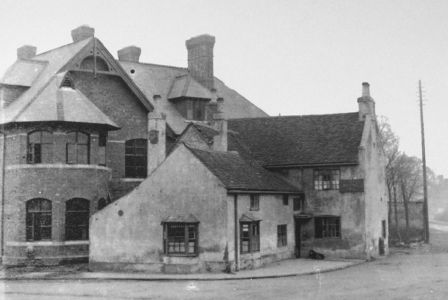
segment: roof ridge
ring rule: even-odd
[[[118,61],[121,63],[135,63],[143,65],[153,66],[158,67],[164,67],[178,69],[184,70],[188,70],[188,68],[183,67],[179,67],[167,65],[157,64],[152,63],[138,62]]]
[[[352,114],[356,114],[359,112],[345,112],[347,113],[343,113],[323,114],[317,114],[301,115],[297,115],[277,116],[257,117],[249,118],[229,118],[229,121],[236,120],[244,120],[263,119],[280,119],[306,117],[311,117],[326,116],[345,115]]]
[[[42,55],[50,53],[50,52],[62,49],[62,48],[70,46],[84,41],[85,39],[83,40],[79,40],[81,41],[74,42],[64,45],[58,47],[53,49],[48,50],[44,52],[38,54],[31,59],[34,60],[34,58],[37,58]],[[93,38],[94,37],[90,37],[89,39]]]

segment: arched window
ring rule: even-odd
[[[94,65],[94,57],[92,56],[88,56],[82,61],[80,67],[81,69],[85,69],[92,70]],[[96,59],[96,70],[99,71],[109,71],[109,69],[108,65],[101,57],[97,56]]]
[[[72,132],[67,134],[66,151],[67,158],[66,160],[67,164],[89,164],[89,135],[81,132]]]
[[[129,178],[146,178],[147,174],[147,139],[134,139],[132,140],[126,141],[125,146],[125,176]]]
[[[98,211],[103,209],[103,208],[107,206],[107,204],[108,204],[104,198],[100,198],[102,199],[99,199],[98,204]]]
[[[88,200],[80,198],[76,198],[66,201],[65,240],[88,240],[89,223],[90,209],[90,203]]]
[[[44,163],[52,163],[53,151],[53,136],[51,132],[45,131],[36,131],[28,134],[27,160],[27,162],[31,164]]]
[[[52,204],[50,200],[42,199],[33,199],[26,202],[26,240],[30,241],[51,240],[52,212]]]

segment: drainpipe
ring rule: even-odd
[[[2,193],[1,208],[1,232],[0,234],[1,252],[0,260],[3,264],[4,248],[4,227],[5,221],[4,223],[5,214],[4,216],[5,194],[5,161],[6,153],[5,155],[6,147],[6,135],[3,131],[2,136],[3,134],[3,147],[2,152],[3,150],[2,157],[2,171],[1,169],[2,175],[2,188],[1,195]]]
[[[238,254],[239,250],[238,245],[238,213],[237,202],[238,194],[234,194],[234,244],[235,264],[235,271],[239,271],[239,261]]]

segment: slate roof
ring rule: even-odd
[[[61,82],[65,76],[65,72],[51,78],[47,84],[40,90],[38,94],[25,104],[21,102],[13,102],[10,106],[5,109],[5,113],[0,115],[0,124],[4,124],[12,122],[29,122],[58,121],[97,124],[108,126],[111,130],[120,128],[111,120],[85,96],[80,91],[67,87],[60,87]]]
[[[261,167],[259,167],[252,165],[241,157],[238,153],[234,152],[207,151],[191,148],[186,146],[203,164],[208,169],[219,179],[226,189],[231,190],[265,191],[278,192],[300,192],[300,189],[287,182]]]
[[[171,127],[176,134],[181,134],[186,127],[185,118],[179,112],[173,103],[167,99],[174,97],[170,93],[173,84],[179,76],[184,76],[188,75],[188,69],[184,68],[137,62],[118,61],[122,67],[134,81],[143,92],[148,99],[152,101],[154,95],[161,95],[160,108],[166,115],[167,124]],[[226,86],[222,81],[215,77],[214,85],[217,90],[217,95],[224,98],[224,110],[228,118],[237,118],[264,117],[268,115],[256,106],[235,91]]]
[[[358,164],[358,148],[361,143],[364,121],[359,121],[358,112],[351,113],[320,115],[292,116],[229,120],[228,129],[237,132],[229,140],[229,150],[238,151],[243,156],[252,158],[264,166],[303,165],[342,164]]]
[[[17,60],[5,73],[3,77],[0,80],[0,84],[12,85],[19,86],[30,87],[34,81],[39,75],[47,63],[42,61],[22,60]]]
[[[183,75],[175,78],[167,97],[169,100],[183,97],[194,98],[210,99],[211,94],[208,90],[195,80],[189,75]]]

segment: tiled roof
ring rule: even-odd
[[[80,91],[66,87],[60,87],[61,80],[64,78],[65,72],[52,77],[47,84],[43,87],[39,93],[24,105],[17,105],[23,103],[14,102],[4,110],[6,112],[0,115],[0,124],[5,124],[11,122],[30,122],[53,121],[59,121],[83,123],[96,124],[105,125],[112,129],[120,128],[111,120],[85,96]]]
[[[321,115],[293,116],[244,119],[237,119],[229,120],[228,128],[236,132],[229,141],[229,150],[239,151],[243,155],[248,155],[265,166],[288,165],[343,164],[358,163],[358,147],[360,146],[364,123],[358,120],[358,112],[352,113]]]
[[[175,78],[167,97],[169,100],[178,98],[182,97],[197,98],[210,99],[212,94],[208,90],[195,80],[189,75],[183,75]]]
[[[0,81],[0,84],[12,85],[19,86],[30,87],[34,81],[39,75],[45,66],[46,62],[27,60],[17,60],[6,72],[3,77]]]
[[[188,69],[144,63],[118,61],[122,67],[134,81],[151,102],[154,95],[161,95],[160,108],[166,115],[167,124],[171,127],[176,134],[182,133],[186,126],[185,119],[179,112],[173,103],[168,100],[171,88],[177,77],[188,75]],[[226,86],[222,81],[215,77],[215,87],[217,90],[217,95],[224,98],[224,110],[228,118],[235,118],[264,117],[268,115],[256,106],[235,91]]]
[[[252,165],[241,157],[238,153],[234,152],[206,151],[187,147],[203,164],[208,169],[215,175],[228,190],[268,191],[275,192],[300,192],[300,189],[286,182],[270,172],[260,167],[257,167]]]

